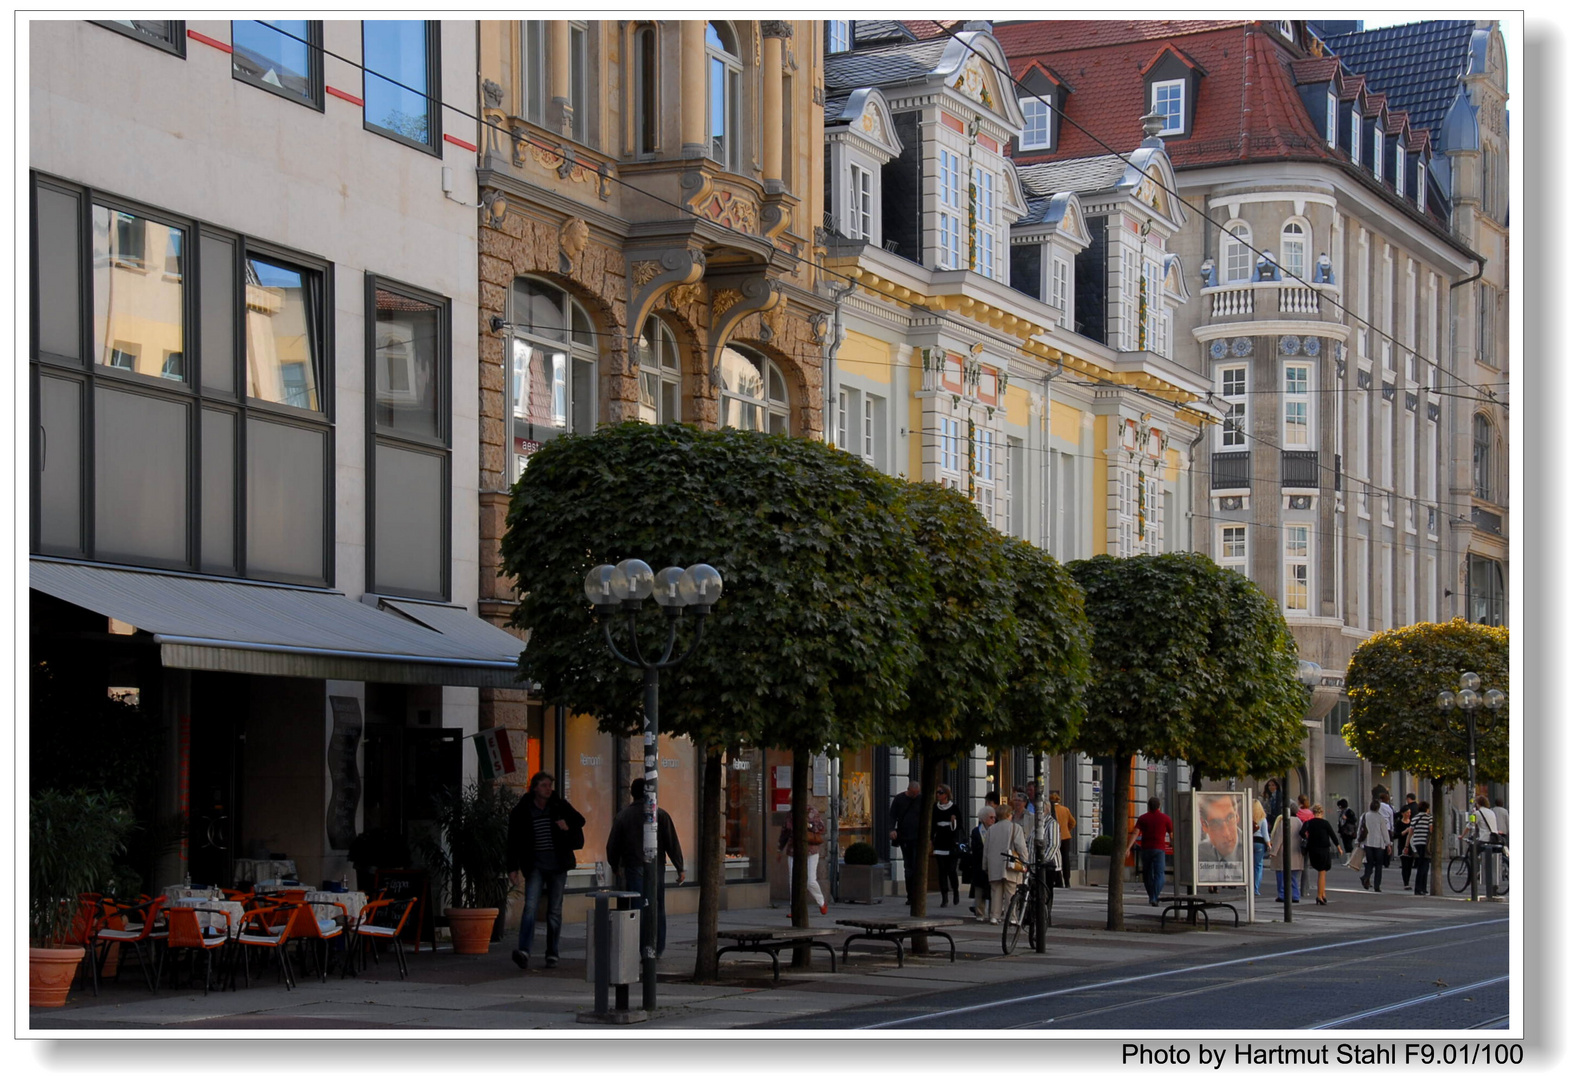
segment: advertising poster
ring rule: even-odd
[[[1247,885],[1250,880],[1250,840],[1246,823],[1251,821],[1248,802],[1249,793],[1245,791],[1224,792],[1194,791],[1194,803],[1197,846],[1195,864],[1195,887],[1202,885]]]

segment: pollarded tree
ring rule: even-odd
[[[1468,780],[1466,715],[1458,707],[1448,715],[1438,707],[1438,692],[1457,688],[1461,673],[1472,671],[1480,675],[1484,689],[1509,689],[1509,629],[1473,624],[1459,618],[1445,623],[1421,623],[1378,632],[1359,645],[1350,660],[1346,680],[1351,716],[1342,729],[1343,738],[1357,755],[1391,770],[1402,770],[1431,779],[1434,834],[1431,850],[1438,853],[1449,830],[1445,829],[1444,784]],[[1479,780],[1506,781],[1509,771],[1509,733],[1507,709],[1475,709]],[[1434,893],[1441,892],[1442,859],[1432,859]]]
[[[723,751],[735,743],[803,749],[874,741],[886,712],[904,700],[918,653],[911,631],[930,584],[898,503],[900,483],[819,442],[738,431],[703,431],[679,425],[654,426],[633,422],[556,440],[533,455],[514,491],[501,557],[522,595],[512,623],[531,631],[520,664],[521,676],[540,684],[543,700],[596,716],[604,730],[628,735],[641,727],[641,672],[612,659],[583,592],[583,577],[594,566],[637,556],[655,568],[708,561],[724,578],[724,592],[706,626],[706,642],[687,664],[661,676],[661,730],[690,738],[706,754],[700,821],[719,822]],[[720,828],[701,829],[699,940],[714,941],[721,880]],[[663,644],[664,620],[652,608],[639,618],[639,638],[651,656]],[[713,950],[700,950],[696,978],[716,975]]]
[[[1308,731],[1303,721],[1313,696],[1297,676],[1298,651],[1286,621],[1274,601],[1243,574],[1217,566],[1214,571],[1221,595],[1213,603],[1208,646],[1203,660],[1219,671],[1211,686],[1212,699],[1200,709],[1200,719],[1183,757],[1193,770],[1193,788],[1199,787],[1199,777],[1220,778],[1281,773],[1303,762]]]
[[[1204,761],[1217,741],[1230,735],[1223,713],[1230,712],[1241,730],[1255,722],[1289,723],[1294,710],[1299,722],[1303,711],[1290,637],[1282,638],[1250,591],[1203,555],[1174,553],[1121,559],[1103,555],[1071,564],[1073,575],[1086,592],[1085,609],[1093,631],[1093,682],[1087,694],[1087,713],[1075,746],[1095,758],[1110,757],[1118,778],[1126,776],[1135,755]],[[1122,856],[1128,819],[1125,785],[1118,782],[1112,795],[1116,853],[1111,861],[1107,928],[1123,929]],[[1216,752],[1213,768],[1236,769],[1238,751]],[[1253,626],[1227,629],[1234,620]]]
[[[931,483],[906,484],[904,506],[914,545],[927,563],[928,601],[915,628],[919,658],[904,707],[893,714],[882,741],[898,746],[920,759],[924,802],[913,852],[909,897],[913,914],[923,915],[927,912],[928,809],[941,764],[978,744],[985,720],[995,712],[1015,667],[1017,642],[1014,581],[1004,541],[966,496]]]

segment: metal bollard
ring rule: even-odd
[[[595,990],[594,1011],[577,1015],[577,1022],[617,1024],[642,1022],[649,1018],[649,1013],[643,1010],[631,1011],[628,1006],[629,986],[625,982],[617,983],[615,1009],[610,1008],[609,997],[613,952],[609,901],[615,900],[619,911],[633,911],[632,901],[641,900],[641,893],[606,890],[599,890],[589,894],[594,901],[594,926],[589,955]]]

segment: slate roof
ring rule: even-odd
[[[1299,59],[1244,20],[1078,20],[997,24],[995,32],[1015,69],[1022,60],[1037,58],[1057,69],[1073,90],[1066,102],[1057,148],[1049,154],[1018,155],[1018,162],[1092,157],[1110,150],[1128,154],[1142,142],[1140,117],[1145,110],[1144,70],[1168,43],[1203,70],[1191,136],[1163,140],[1174,167],[1181,169],[1244,160],[1344,160],[1344,154],[1327,147],[1297,95],[1291,68]],[[1243,96],[1244,74],[1249,87],[1245,103]]]
[[[1029,205],[1029,212],[1014,223],[1014,227],[1041,222],[1054,196],[1064,192],[1085,193],[1112,190],[1128,169],[1128,162],[1115,156],[1107,154],[1089,158],[1064,160],[1017,167],[1018,177]]]
[[[848,93],[862,87],[879,86],[921,78],[935,69],[950,38],[942,37],[931,41],[915,42],[858,49],[830,55],[825,58],[825,81],[827,92]]]
[[[911,41],[916,40],[918,36],[910,31],[900,22],[892,20],[856,20],[854,27],[854,45],[859,48],[873,45]]]
[[[1386,94],[1391,108],[1408,111],[1413,127],[1429,129],[1435,145],[1439,146],[1441,125],[1467,68],[1475,22],[1468,20],[1435,20],[1324,37],[1325,45],[1335,52],[1349,71],[1365,76],[1370,90]]]

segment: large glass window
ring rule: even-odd
[[[116,19],[112,20],[94,20],[97,24],[124,34],[135,39],[179,56],[185,56],[185,22],[178,20]]]
[[[1281,251],[1281,268],[1284,274],[1300,281],[1307,278],[1307,230],[1301,222],[1292,221],[1283,225]]]
[[[742,63],[736,37],[728,22],[711,20],[706,27],[706,49],[709,83],[710,133],[710,157],[731,171],[741,172]]]
[[[723,349],[721,364],[721,426],[790,435],[790,406],[785,380],[777,366],[770,360],[740,345],[733,345]]]
[[[1248,369],[1246,365],[1236,365],[1220,368],[1221,396],[1227,401],[1222,423],[1220,447],[1224,449],[1243,449],[1246,443],[1247,399],[1247,383]]]
[[[544,443],[567,432],[592,433],[598,419],[597,375],[598,353],[592,323],[581,305],[564,291],[545,282],[526,278],[515,281],[512,302],[512,464],[508,471],[513,481],[521,474],[528,457]]]
[[[644,330],[637,340],[637,354],[640,376],[639,418],[650,423],[672,423],[681,421],[681,368],[679,351],[675,336],[658,316],[652,315],[645,321]]]
[[[97,363],[124,371],[185,382],[185,353],[184,230],[129,212],[95,203],[92,214],[93,316],[93,354]]]
[[[725,828],[723,844],[723,878],[727,881],[756,880],[765,877],[765,849],[764,824],[766,805],[764,753],[760,749],[737,746],[727,751],[724,763],[725,795]]]
[[[249,397],[314,412],[322,411],[321,395],[323,354],[319,338],[322,314],[321,280],[316,273],[262,255],[250,254],[245,261],[246,281],[246,359]]]
[[[323,85],[321,56],[322,22],[308,20],[238,20],[231,23],[233,77],[257,85],[289,99],[321,109],[323,104]]]
[[[1311,381],[1311,366],[1306,364],[1290,364],[1285,366],[1284,389],[1284,446],[1289,449],[1308,449],[1311,445],[1311,427],[1312,405],[1310,389]]]
[[[973,195],[975,204],[974,241],[974,268],[985,277],[996,278],[998,269],[998,243],[999,225],[998,202],[998,176],[991,170],[975,167],[973,171]]]
[[[442,433],[442,305],[375,284],[373,314],[374,405],[376,430],[411,437],[441,439]]]
[[[415,20],[381,20],[363,22],[364,104],[365,126],[438,153],[439,134],[437,58],[438,23]]]
[[[939,161],[940,189],[939,195],[940,241],[940,265],[949,269],[960,268],[962,247],[962,191],[961,156],[951,151],[941,149]]]

